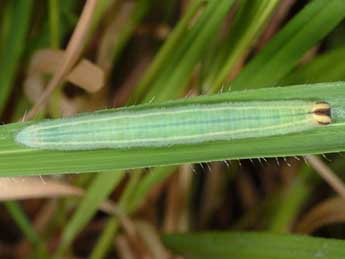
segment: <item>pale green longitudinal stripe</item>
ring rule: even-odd
[[[83,115],[78,116],[83,117],[80,121],[78,117],[72,117],[60,119],[61,120],[54,120],[60,123],[49,123],[53,121],[47,121],[47,123],[41,123],[40,130],[46,129],[59,128],[63,126],[79,126],[83,124],[96,123],[105,122],[110,123],[120,119],[134,119],[153,116],[171,115],[175,115],[183,113],[195,113],[197,107],[199,112],[219,111],[230,110],[240,110],[255,109],[255,102],[249,102],[253,105],[247,107],[245,102],[242,102],[241,105],[234,105],[234,103],[220,103],[225,105],[223,106],[218,104],[214,105],[193,105],[179,106],[178,109],[166,109],[162,108],[158,109],[150,109],[149,111],[141,112],[123,112],[117,111],[116,114],[108,114],[105,116],[99,115],[101,114],[87,116]],[[260,108],[262,110],[268,110],[276,108],[280,108],[281,109],[286,108],[291,110],[291,102],[289,101],[290,105],[279,105],[275,102],[269,101],[271,102],[264,102]],[[260,105],[260,102],[257,104]],[[285,103],[286,101],[282,102]]]
[[[267,136],[285,134],[307,130],[317,126],[311,113],[315,102],[296,100],[292,101],[242,102],[227,103],[200,104],[142,110],[138,111],[132,110],[125,111],[121,110],[105,114],[90,114],[56,120],[50,120],[28,126],[18,133],[16,137],[17,142],[33,148],[57,150],[80,150],[108,148],[122,148],[159,146],[167,146],[179,144],[189,144],[220,140],[226,140]]]

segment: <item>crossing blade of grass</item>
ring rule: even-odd
[[[149,0],[139,0],[135,5],[134,9],[130,15],[128,21],[125,22],[123,26],[121,26],[121,30],[116,35],[118,38],[115,43],[114,45],[108,53],[110,62],[113,66],[117,61],[128,41],[133,34],[140,21],[143,19],[149,10],[149,9],[153,3],[153,1]],[[112,69],[110,68],[112,67],[108,68],[106,69]]]
[[[305,167],[286,189],[281,192],[279,198],[278,198],[273,210],[271,210],[273,214],[270,220],[268,228],[269,232],[280,233],[288,233],[290,229],[289,228],[301,208],[302,203],[306,201],[311,192],[314,182],[308,182],[308,180],[314,179],[318,177],[309,167]]]
[[[99,238],[97,243],[90,256],[90,259],[93,259],[104,258],[111,245],[115,235],[116,235],[119,228],[119,222],[118,218],[112,217],[107,222],[104,228],[102,233]]]
[[[44,24],[40,30],[37,34],[33,34],[28,43],[26,41],[25,56],[31,57],[32,53],[43,48],[50,48],[55,45],[56,46],[60,46],[62,42],[60,40],[66,38],[71,31],[75,25],[77,17],[75,16],[74,12],[79,3],[72,1],[62,1],[52,0],[49,4],[49,11],[44,19],[48,19],[50,24]],[[56,2],[58,10],[53,10],[54,1]],[[51,15],[55,16],[58,15],[58,17],[51,17]],[[60,39],[57,43],[56,41]],[[55,23],[58,22],[58,24]]]
[[[61,41],[60,32],[59,9],[59,4],[57,0],[49,0],[49,19],[50,39],[50,46],[53,48],[58,49],[60,45],[60,39]]]
[[[135,192],[129,201],[127,209],[128,213],[132,213],[133,212],[140,207],[145,200],[147,194],[152,188],[152,187],[161,182],[162,182],[175,171],[173,167],[160,167],[154,169],[146,175],[144,176],[140,182],[140,185],[138,185]]]
[[[306,7],[291,20],[241,72],[231,84],[232,89],[257,88],[274,85],[291,71],[307,50],[313,46],[338,25],[340,21],[344,19],[345,15],[345,1],[332,0],[328,1],[318,0],[310,2]]]
[[[117,233],[119,226],[119,219],[118,215],[114,215],[108,219],[98,240],[96,244],[91,253],[90,259],[97,258],[102,258],[106,257],[106,254],[110,247],[114,239],[114,237]],[[130,202],[131,204],[132,197],[135,193],[138,186],[141,180],[141,176],[142,176],[140,172],[132,172],[128,182],[125,189],[122,194],[117,204],[119,209],[123,214],[128,215],[128,209]]]
[[[296,220],[305,203],[308,199],[312,199],[313,191],[321,183],[322,179],[310,166],[304,165],[287,189],[282,192],[281,196],[277,200],[277,202],[274,207],[273,213],[269,226],[269,231],[277,233],[284,233],[289,231]],[[337,159],[330,164],[331,168],[340,175],[343,170],[345,163],[342,159]]]
[[[306,83],[304,82],[312,83],[325,82],[338,81],[345,80],[345,62],[344,64],[345,56],[345,48],[341,47],[341,48],[334,49],[329,51],[324,54],[318,56],[309,62],[298,67],[281,80],[280,83],[289,85],[287,84]]]
[[[77,210],[71,219],[65,227],[63,231],[60,244],[55,255],[56,258],[61,258],[61,256],[70,245],[81,230],[89,221],[95,213],[99,205],[114,189],[120,181],[124,175],[120,173],[107,173],[105,174],[101,173],[96,176],[83,199]]]
[[[95,30],[99,24],[101,20],[104,16],[108,9],[111,8],[112,5],[116,5],[118,2],[118,0],[99,0],[97,4],[94,12],[90,30],[90,34],[93,34]]]
[[[253,43],[264,25],[277,5],[278,1],[266,0],[258,0],[242,1],[242,8],[237,13],[233,24],[230,29],[230,33],[228,34],[227,39],[223,42],[222,47],[219,51],[214,61],[210,66],[209,75],[205,81],[206,88],[211,88],[213,93],[220,90],[222,84],[226,79],[232,69],[239,61],[242,56],[246,53]]]
[[[332,259],[340,259],[345,257],[344,240],[328,239],[304,236],[261,233],[232,232],[213,233],[177,234],[165,235],[163,238],[164,243],[177,254],[182,254],[187,259],[199,259],[211,258],[224,259],[228,258],[245,259],[251,258],[260,259],[313,259],[317,258]]]
[[[46,255],[47,252],[44,244],[38,233],[33,229],[32,225],[22,209],[18,203],[14,201],[8,201],[3,204],[11,215],[13,219],[16,223],[27,239],[35,246],[36,250],[36,254],[37,258],[44,258],[43,255]]]
[[[123,209],[126,214],[130,214],[140,207],[140,206],[144,201],[149,191],[154,186],[160,182],[164,181],[165,179],[175,171],[173,167],[161,167],[159,168],[155,168],[148,174],[141,178],[140,182],[135,187],[127,186],[126,190],[135,188],[135,190],[129,198],[121,196],[121,200],[120,203],[122,204],[121,209]],[[90,259],[104,258],[111,245],[113,239],[119,226],[119,222],[118,217],[114,216],[109,219],[96,245],[91,254]]]
[[[269,88],[246,91],[237,91],[210,96],[202,96],[160,104],[149,104],[138,106],[132,106],[125,109],[138,110],[149,107],[153,108],[166,107],[172,105],[223,102],[297,99],[312,100],[322,100],[330,103],[335,114],[340,115],[332,125],[298,133],[269,137],[243,139],[228,141],[220,141],[205,143],[180,145],[156,148],[152,147],[124,149],[119,150],[113,149],[78,151],[69,152],[63,151],[48,151],[31,149],[18,144],[14,140],[15,134],[30,123],[18,123],[6,125],[0,128],[0,176],[7,176],[64,173],[89,172],[97,172],[179,164],[232,159],[263,157],[270,157],[338,152],[345,150],[345,128],[343,114],[345,93],[344,89],[345,83],[327,83],[276,88]]]
[[[167,40],[162,47],[149,68],[145,73],[144,78],[140,82],[136,88],[135,91],[131,97],[130,103],[137,103],[141,97],[145,96],[145,93],[150,86],[150,84],[158,74],[161,70],[169,61],[171,56],[174,52],[176,47],[178,49],[178,44],[182,39],[187,31],[189,24],[194,17],[197,11],[206,3],[200,0],[193,0],[187,10],[185,15],[181,19],[174,29],[170,34]]]
[[[157,98],[160,100],[167,100],[171,99],[171,96],[177,96],[182,95],[186,87],[186,84],[190,78],[195,67],[205,55],[205,49],[216,36],[224,19],[228,13],[234,1],[232,0],[222,0],[220,1],[209,1],[207,6],[204,11],[202,16],[198,20],[194,27],[186,36],[170,57],[169,63],[164,70],[160,72],[159,76],[153,83],[150,90],[146,95],[144,101],[148,101],[153,97]]]
[[[1,48],[0,63],[0,113],[3,111],[15,79],[16,74],[20,65],[20,59],[25,47],[27,34],[29,29],[33,5],[33,0],[20,0],[16,1],[11,1],[7,2],[6,10],[7,14],[3,16],[7,21],[7,33],[2,36],[3,42],[0,43]],[[20,26],[16,25],[20,24]]]

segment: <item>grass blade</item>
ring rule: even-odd
[[[222,84],[226,79],[232,69],[247,52],[255,40],[264,25],[276,6],[278,1],[266,0],[265,1],[259,0],[251,1],[244,1],[242,7],[236,15],[234,23],[230,29],[230,32],[223,44],[222,48],[216,52],[217,55],[214,61],[210,66],[210,74],[205,81],[206,88],[211,88],[212,92],[216,92],[220,90]]]
[[[26,36],[29,29],[32,10],[33,8],[33,0],[19,0],[17,1],[11,1],[7,2],[7,10],[10,14],[7,26],[8,30],[6,34],[3,39],[4,42],[1,43],[0,76],[0,113],[4,109],[7,99],[11,91],[12,86],[18,69],[20,65],[20,58],[24,51],[24,47],[26,43]],[[16,25],[20,24],[20,26]]]
[[[345,16],[345,2],[336,0],[326,1],[321,0],[312,1],[285,26],[238,76],[231,85],[233,89],[248,88],[256,88],[275,85],[281,79],[294,67],[306,51],[313,46],[333,29]]]
[[[343,62],[345,58],[345,48],[338,48],[329,51],[326,53],[318,56],[314,59],[307,63],[298,67],[283,79],[280,82],[284,84],[292,84],[308,82],[309,83],[327,82],[345,80],[345,63]]]
[[[180,45],[169,57],[169,63],[156,79],[153,83],[150,90],[145,97],[144,101],[148,101],[153,97],[154,97],[160,100],[169,100],[173,96],[178,96],[184,93],[188,81],[191,77],[196,65],[200,62],[205,53],[205,49],[212,39],[216,37],[222,23],[234,1],[232,0],[223,0],[219,1],[209,1],[207,6],[195,25],[180,44]]]
[[[281,136],[224,141],[191,145],[178,145],[169,147],[151,148],[135,148],[123,150],[94,150],[69,152],[36,150],[24,147],[15,143],[14,138],[17,131],[28,124],[24,123],[9,124],[0,128],[0,175],[5,176],[64,173],[111,171],[121,169],[139,168],[153,166],[174,165],[184,163],[260,157],[270,157],[337,152],[345,150],[345,126],[343,122],[344,118],[339,118],[337,123],[333,123],[331,127],[321,127],[315,130]],[[204,96],[169,102],[168,105],[202,103],[210,103],[216,101],[230,101],[301,99],[323,100],[329,102],[333,108],[341,113],[344,109],[344,103],[338,100],[345,97],[344,87],[345,83],[329,83],[295,86],[280,88],[270,88],[247,91],[230,92],[212,96]],[[149,104],[142,106],[133,106],[126,109],[140,109],[144,107],[160,107],[160,104]],[[319,141],[321,139],[326,141]]]
[[[59,258],[69,246],[81,230],[90,220],[97,210],[99,205],[112,191],[122,178],[124,174],[112,173],[105,174],[98,174],[92,183],[77,210],[71,219],[65,227],[62,235],[61,242],[57,250],[56,257]]]
[[[212,258],[223,259],[227,258],[246,259],[252,258],[259,259],[313,259],[317,258],[332,259],[340,259],[345,257],[344,241],[340,240],[319,238],[293,235],[285,235],[262,233],[241,233],[225,232],[223,233],[210,233],[188,234],[178,234],[166,235],[163,239],[166,245],[175,252],[184,255],[186,259],[201,259]]]

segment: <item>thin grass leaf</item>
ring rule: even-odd
[[[0,113],[3,111],[15,79],[16,74],[20,65],[20,58],[24,51],[26,42],[26,37],[29,29],[33,5],[33,0],[19,0],[17,1],[11,1],[7,2],[7,11],[10,13],[4,19],[9,18],[7,26],[8,30],[1,43],[0,68],[1,66],[0,75]],[[20,24],[20,26],[16,25]]]
[[[174,167],[164,167],[162,168],[155,168],[147,175],[146,175],[141,179],[139,184],[135,186],[135,191],[131,193],[132,195],[128,199],[122,195],[119,203],[124,212],[129,215],[139,208],[144,201],[149,191],[154,186],[158,183],[163,181],[176,170]],[[104,258],[112,243],[112,241],[117,232],[119,226],[118,217],[114,216],[109,219],[96,245],[91,254],[90,259]],[[134,189],[134,187],[130,188],[125,188],[128,189]]]
[[[49,0],[49,19],[50,39],[50,46],[53,48],[59,48],[60,42],[60,31],[59,24],[60,26],[59,15],[59,2],[56,0]]]
[[[149,0],[139,0],[135,5],[133,12],[130,16],[130,19],[122,26],[121,31],[119,31],[117,36],[118,38],[114,47],[110,52],[109,54],[112,60],[112,64],[114,65],[125,47],[128,41],[133,34],[140,21],[144,18],[152,4],[153,1]]]
[[[273,232],[282,233],[290,231],[299,214],[304,208],[303,206],[308,199],[313,199],[314,191],[319,185],[323,179],[309,166],[304,165],[287,189],[282,192],[280,198],[279,196],[272,212],[271,222],[269,224],[268,229]],[[338,159],[330,163],[331,168],[337,173],[339,177],[342,177],[342,172],[345,165],[343,159]]]
[[[281,192],[272,211],[272,216],[268,225],[268,229],[270,232],[281,233],[287,233],[291,230],[288,228],[290,228],[302,205],[311,193],[313,185],[310,180],[318,177],[319,176],[308,167],[304,167],[299,174],[286,189]]]
[[[243,1],[241,8],[237,13],[234,22],[226,39],[222,41],[222,48],[216,52],[217,56],[210,66],[209,76],[204,82],[206,89],[212,88],[211,92],[216,92],[220,90],[222,84],[226,79],[232,69],[247,52],[253,43],[268,19],[277,5],[278,1],[266,0],[250,0],[248,1]]]
[[[117,232],[119,227],[119,218],[117,215],[113,215],[112,217],[108,219],[99,238],[98,239],[96,244],[94,248],[91,253],[90,259],[95,258],[102,258],[106,257],[106,254],[110,248]],[[140,172],[132,172],[132,173],[126,186],[126,188],[122,194],[118,203],[118,207],[121,211],[123,213],[127,215],[129,214],[128,212],[129,204],[131,204],[132,197],[134,194],[140,182],[139,183],[141,176]]]
[[[178,48],[178,44],[181,42],[187,31],[190,22],[202,5],[203,6],[205,2],[198,0],[194,0],[187,9],[186,13],[176,26],[174,30],[170,33],[169,37],[156,56],[152,64],[145,73],[144,78],[140,82],[136,88],[134,93],[132,94],[131,99],[128,103],[137,103],[141,96],[142,98],[149,87],[150,89],[150,83],[157,77],[159,72],[165,67],[170,60],[170,56],[172,56],[175,51],[175,48]]]
[[[155,168],[142,178],[140,182],[140,185],[138,185],[135,192],[131,198],[128,203],[128,210],[127,208],[128,213],[132,213],[141,206],[144,201],[145,201],[147,193],[157,184],[162,182],[166,179],[173,173],[175,172],[174,167],[157,167],[159,168]]]
[[[169,63],[164,70],[160,72],[159,76],[153,83],[150,90],[142,101],[147,102],[153,97],[159,100],[167,100],[171,99],[171,96],[178,96],[183,93],[195,67],[205,55],[205,49],[215,37],[224,19],[228,13],[234,1],[232,0],[223,0],[219,1],[209,1],[207,6],[195,25],[180,44],[180,46],[170,56]]]
[[[320,55],[313,59],[309,62],[298,67],[281,80],[280,83],[283,84],[309,83],[328,82],[336,81],[345,80],[345,62],[344,64],[345,56],[345,47],[334,49],[329,51],[324,54]]]
[[[134,212],[144,201],[149,191],[155,185],[160,182],[161,182],[174,172],[174,167],[165,167],[161,168],[154,168],[151,172],[140,179],[140,182],[138,182],[138,176],[132,174],[130,179],[130,183],[127,185],[126,189],[119,202],[119,206],[123,212],[128,215]],[[90,259],[104,258],[109,249],[116,234],[119,226],[119,221],[118,217],[114,216],[108,220],[106,225],[91,254]],[[137,172],[132,172],[134,173],[139,175]]]
[[[56,12],[59,16],[56,20],[60,23],[54,25],[54,30],[59,30],[58,35],[52,37],[59,37],[60,40],[65,38],[71,31],[75,25],[76,21],[75,17],[71,18],[74,14],[73,13],[78,5],[77,1],[62,1],[58,1],[59,13],[55,10],[51,12]],[[47,48],[51,47],[52,39],[51,24],[45,23],[40,29],[40,31],[30,37],[30,41],[26,43],[25,53],[25,57],[31,58],[32,53],[38,50],[43,48]],[[51,11],[47,13],[47,17],[44,17],[44,19],[51,20],[50,14]],[[63,42],[58,42],[59,47]]]
[[[100,237],[97,243],[90,256],[90,259],[93,259],[104,258],[111,245],[115,235],[116,235],[119,228],[119,222],[117,218],[113,217],[108,220]]]
[[[110,8],[114,5],[115,5],[120,1],[116,0],[99,0],[96,6],[93,17],[93,21],[92,21],[90,30],[90,34],[93,34],[95,29],[96,29],[99,24],[101,20],[104,16],[109,8]]]
[[[181,254],[187,259],[210,259],[214,258],[221,259],[233,258],[240,259],[247,259],[251,258],[260,259],[314,259],[318,258],[323,259],[341,259],[345,257],[344,240],[329,239],[294,235],[285,235],[262,233],[228,232],[218,233],[214,233],[178,234],[165,235],[163,238],[165,244],[176,253]]]
[[[82,229],[90,220],[97,210],[99,205],[112,191],[122,178],[124,174],[116,173],[109,173],[105,174],[98,174],[92,183],[77,210],[71,219],[68,223],[64,228],[62,235],[60,244],[55,255],[56,258],[61,258],[61,256],[70,245],[73,241],[77,235]]]
[[[17,225],[24,234],[26,238],[31,241],[33,245],[42,250],[43,249],[44,251],[44,244],[38,233],[33,229],[33,227],[30,222],[25,213],[17,202],[13,201],[8,201],[3,203],[6,208],[11,215],[13,219],[16,223]]]
[[[91,254],[91,258],[102,258],[106,257],[106,254],[111,246],[113,240],[117,232],[119,225],[119,219],[117,215],[113,215],[112,217],[108,219],[106,224]],[[136,191],[141,179],[141,174],[138,172],[133,172],[129,179],[129,181],[126,186],[126,188],[122,194],[118,203],[118,207],[121,211],[123,213],[127,215],[129,214],[128,211],[129,205],[131,202],[132,198]]]
[[[345,17],[345,1],[333,0],[328,1],[316,0],[311,2],[287,24],[245,68],[231,84],[232,89],[249,88],[256,88],[275,85],[295,66],[307,50],[308,50],[335,28]]]

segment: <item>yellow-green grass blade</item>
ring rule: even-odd
[[[176,49],[180,47],[179,45],[188,32],[188,28],[192,19],[194,18],[196,14],[201,8],[206,3],[201,0],[195,0],[190,3],[187,9],[185,14],[180,20],[175,27],[157,54],[154,60],[145,73],[143,77],[139,82],[134,91],[129,102],[130,103],[138,103],[139,99],[145,96],[145,94],[150,87],[153,80],[158,76],[160,72],[164,67],[168,65],[171,60],[171,56],[175,55]]]
[[[215,53],[211,56],[211,61],[209,65],[205,81],[203,84],[207,91],[208,92],[216,92],[220,90],[227,77],[234,67],[249,50],[256,41],[256,38],[261,31],[265,24],[277,5],[278,1],[274,0],[254,0],[241,1],[242,6],[237,12],[230,30],[226,39],[222,41],[221,48],[216,48]],[[215,55],[213,62],[212,61],[212,57]]]
[[[283,84],[310,83],[329,82],[336,81],[345,80],[345,62],[344,64],[345,56],[345,47],[333,49],[323,54],[317,56],[309,62],[298,67],[279,82]]]
[[[218,1],[209,1],[205,9],[198,19],[195,24],[179,45],[169,57],[168,62],[165,67],[159,74],[152,83],[151,87],[143,99],[139,101],[149,101],[153,97],[157,100],[168,100],[175,96],[181,96],[186,90],[188,80],[190,79],[197,64],[199,64],[205,55],[205,50],[216,37],[226,16],[234,2],[233,0],[222,0]]]
[[[33,9],[33,0],[19,0],[17,1],[8,1],[5,9],[8,13],[2,18],[6,20],[6,33],[2,37],[0,59],[0,113],[4,108],[6,103],[15,79],[15,77],[21,64],[21,57],[24,51],[26,42],[26,37],[30,27],[31,16]]]
[[[106,174],[98,174],[92,183],[78,208],[78,209],[71,219],[65,227],[62,235],[59,247],[55,253],[56,258],[61,258],[61,256],[69,246],[75,238],[76,236],[82,229],[90,220],[97,210],[97,208],[102,201],[112,192],[118,184],[124,175],[117,173],[108,173]]]
[[[307,50],[308,50],[335,28],[345,17],[345,1],[332,0],[328,1],[316,0],[311,2],[290,21],[242,71],[231,84],[232,89],[256,88],[275,85],[285,76],[287,75],[303,56]]]
[[[165,235],[163,238],[165,244],[177,254],[182,254],[187,259],[209,259],[213,258],[222,259],[232,258],[241,259],[249,259],[253,258],[258,259],[314,259],[318,258],[323,259],[341,259],[345,257],[344,241],[342,240],[320,238],[304,236],[262,233],[234,232],[215,232],[213,233],[177,234]]]
[[[45,257],[42,257],[47,255],[47,251],[44,243],[42,239],[31,224],[30,221],[25,212],[17,201],[8,201],[3,203],[8,212],[12,217],[18,227],[23,233],[24,236],[32,243],[36,250],[36,256],[40,258],[44,258]]]

